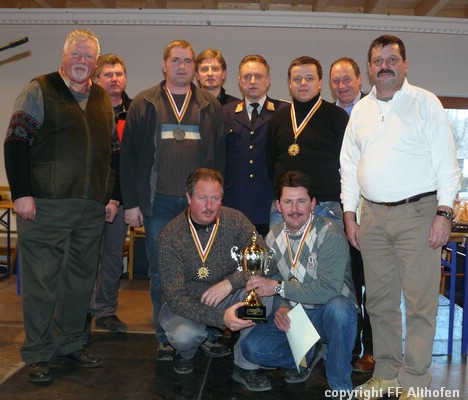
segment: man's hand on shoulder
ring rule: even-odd
[[[13,201],[14,207],[14,211],[18,216],[24,220],[34,220],[36,213],[36,206],[34,197],[30,196],[26,196],[17,199]]]
[[[256,324],[251,320],[245,320],[238,318],[236,313],[237,309],[245,305],[245,302],[239,302],[225,310],[223,321],[226,326],[232,331],[238,331],[250,327],[254,326]]]

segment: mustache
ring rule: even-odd
[[[289,213],[288,216],[291,217],[299,217],[303,215],[304,214],[297,212],[293,212],[295,213]]]
[[[395,75],[394,71],[393,71],[389,69],[384,69],[380,70],[377,74],[377,76],[379,76],[383,74],[390,74]]]

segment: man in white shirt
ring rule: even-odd
[[[441,104],[432,93],[409,84],[406,78],[408,67],[404,43],[394,36],[384,35],[371,42],[368,54],[368,70],[374,85],[370,94],[355,105],[346,131],[341,154],[342,196],[346,234],[351,243],[360,250],[363,257],[367,291],[367,307],[373,330],[375,369],[371,379],[354,390],[357,399],[377,399],[379,394],[400,395],[400,400],[423,400],[419,390],[429,386],[432,379],[428,370],[432,360],[432,348],[435,331],[440,273],[440,247],[447,243],[450,235],[453,203],[460,188],[460,172],[457,161],[454,141],[449,122]],[[400,308],[401,292],[404,297],[406,309],[406,327],[405,348],[402,350],[402,321]],[[355,216],[361,196],[363,200],[359,226]]]

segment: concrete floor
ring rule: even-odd
[[[327,386],[322,362],[317,365],[306,383],[295,385],[285,384],[283,370],[266,371],[273,383],[273,391],[253,394],[231,379],[233,358],[209,359],[201,354],[197,355],[194,373],[184,376],[178,375],[173,371],[171,362],[155,361],[156,344],[152,322],[152,308],[148,292],[148,281],[144,279],[130,281],[122,279],[118,313],[120,318],[128,324],[129,334],[108,334],[94,329],[89,354],[101,357],[104,362],[103,367],[95,370],[73,369],[69,367],[54,367],[52,371],[54,378],[53,385],[39,386],[27,382],[25,369],[18,352],[24,337],[22,323],[20,297],[16,293],[16,276],[11,276],[0,281],[0,399],[56,400],[93,399],[108,400],[216,399],[220,400],[255,399],[296,399],[319,400],[324,399]],[[459,399],[468,400],[467,357],[460,355],[461,319],[460,309],[457,309],[453,357],[445,356],[447,350],[448,308],[446,299],[441,296],[433,360],[430,370],[433,377],[431,388],[434,394],[433,399],[450,398],[439,394],[442,387],[446,390],[459,390]],[[353,374],[353,382],[358,385],[370,378],[368,374]]]

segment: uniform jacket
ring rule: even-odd
[[[273,191],[272,182],[268,174],[266,162],[266,134],[268,122],[277,110],[286,107],[289,103],[267,97],[258,118],[252,128],[244,101],[228,103],[223,108],[223,117],[226,140],[226,149],[225,188],[223,204],[241,211],[255,224],[269,224],[270,210],[273,197]]]

